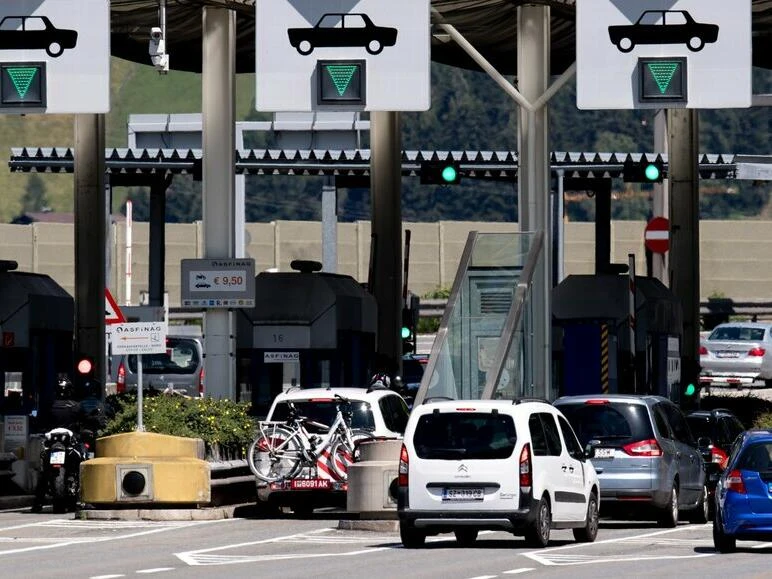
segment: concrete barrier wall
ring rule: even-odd
[[[772,298],[772,221],[701,221],[701,274],[700,294],[702,299],[719,293],[737,300]],[[433,223],[405,223],[412,233],[409,276],[409,288],[419,296],[437,287],[451,287],[469,231],[513,232],[518,230],[518,223],[437,222]],[[73,224],[36,223],[31,225],[0,224],[0,259],[18,260],[20,270],[48,274],[72,294],[74,290]],[[321,226],[319,222],[280,221],[268,223],[251,223],[246,226],[247,254],[256,260],[257,272],[274,267],[287,272],[293,259],[312,259],[321,261]],[[202,257],[203,249],[201,222],[192,224],[166,224],[166,285],[172,307],[180,304],[180,259]],[[359,222],[338,224],[338,253],[339,273],[351,275],[362,282],[367,281],[370,256],[370,222]],[[588,274],[594,271],[594,223],[565,223],[565,274]],[[636,270],[640,275],[646,271],[643,238],[645,223],[641,221],[617,221],[612,223],[611,238],[612,262],[627,263],[629,253],[636,254]],[[137,305],[141,290],[147,290],[148,270],[148,224],[135,222],[132,237],[132,280],[131,303]],[[126,264],[125,223],[113,225],[110,237],[111,263],[110,288],[119,303],[126,304],[125,279]]]

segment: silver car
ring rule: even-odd
[[[567,418],[583,446],[592,446],[594,450],[592,462],[600,481],[601,505],[612,507],[630,507],[643,506],[647,513],[653,513],[662,527],[675,527],[678,521],[679,511],[687,511],[692,522],[705,523],[708,516],[708,506],[703,459],[691,432],[685,416],[678,406],[666,398],[658,396],[610,395],[563,396],[553,403]]]
[[[731,322],[718,325],[700,344],[700,358],[701,372],[700,381],[703,386],[722,385],[743,386],[761,380],[768,387],[772,387],[772,324],[756,322]]]

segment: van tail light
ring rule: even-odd
[[[403,443],[400,453],[400,457],[398,471],[398,486],[403,487],[407,487],[409,479],[408,475],[409,471],[409,457],[407,449]]]
[[[707,355],[708,353],[708,351],[706,347],[702,345],[699,348],[699,355]]]
[[[203,365],[199,371],[198,380],[198,396],[203,399],[205,391],[204,382],[205,373]]]
[[[726,483],[725,487],[727,491],[733,491],[739,494],[747,494],[747,491],[740,470],[736,469],[729,473],[726,479]]]
[[[519,485],[521,494],[525,493],[526,494],[531,492],[532,484],[532,468],[531,459],[530,444],[526,443],[521,450],[519,461]]]
[[[622,450],[627,454],[631,456],[648,457],[655,457],[662,456],[663,453],[661,448],[655,439],[650,439],[631,443],[622,447]]]
[[[756,347],[754,348],[753,348],[748,352],[748,356],[761,357],[765,356],[765,348]]]
[[[126,389],[126,368],[122,360],[119,365],[117,373],[116,392],[119,394],[125,393]]]

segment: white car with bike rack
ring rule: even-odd
[[[248,451],[248,462],[257,480],[257,509],[269,512],[283,506],[290,506],[295,513],[308,514],[318,506],[345,506],[347,489],[347,468],[355,459],[356,445],[361,441],[376,438],[401,438],[409,416],[407,404],[399,394],[386,388],[298,388],[279,394],[273,402],[265,421],[259,422],[256,438]]]

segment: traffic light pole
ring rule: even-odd
[[[669,137],[669,168],[668,175],[670,195],[671,230],[669,274],[671,291],[679,298],[683,311],[683,333],[681,345],[681,395],[689,384],[699,385],[699,360],[698,356],[700,321],[699,312],[700,297],[699,206],[699,168],[698,164],[699,142],[698,111],[694,109],[669,109],[668,113],[667,126]]]

